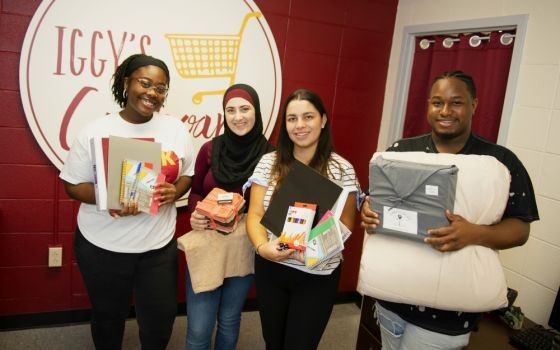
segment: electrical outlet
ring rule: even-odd
[[[48,267],[61,267],[62,265],[62,246],[56,246],[54,247],[49,247],[48,254]]]

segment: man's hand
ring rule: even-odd
[[[475,234],[480,226],[481,225],[472,224],[461,216],[454,214],[449,210],[445,210],[445,215],[450,221],[450,225],[434,229],[428,230],[427,233],[431,236],[423,240],[435,249],[443,252],[459,250],[468,245],[475,244],[477,235]]]
[[[361,209],[361,227],[365,229],[369,233],[374,233],[375,229],[376,229],[380,222],[378,214],[370,209],[369,202],[369,196],[366,196]]]

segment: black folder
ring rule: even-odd
[[[336,202],[342,191],[342,187],[322,175],[310,167],[296,160],[295,160],[282,183],[280,189],[273,196],[267,209],[260,223],[277,236],[280,236],[287,215],[288,207],[294,205],[295,202],[300,202],[313,204],[317,205],[316,214],[313,225],[314,226],[327,210],[331,210]]]

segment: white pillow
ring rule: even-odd
[[[386,235],[365,233],[357,288],[360,293],[384,300],[415,305],[421,305],[446,310],[472,312],[484,312],[507,306],[507,290],[504,273],[496,251],[482,246],[468,246],[458,251],[448,252],[440,252],[423,243]],[[447,165],[454,164],[459,168],[454,209],[454,213],[462,216],[471,223],[483,225],[490,225],[500,221],[506,206],[509,195],[510,174],[507,168],[494,157],[479,155],[438,154],[419,152],[379,152],[374,154],[372,160],[381,155],[387,159],[403,160],[421,163]]]

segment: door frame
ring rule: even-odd
[[[413,61],[417,36],[423,36],[470,32],[479,32],[516,29],[516,34],[509,72],[497,141],[498,144],[505,145],[509,129],[521,63],[522,54],[527,30],[528,15],[509,16],[488,18],[408,26],[403,27],[403,37],[395,90],[388,134],[384,139],[386,144],[378,144],[378,149],[386,149],[396,140],[402,138]]]

